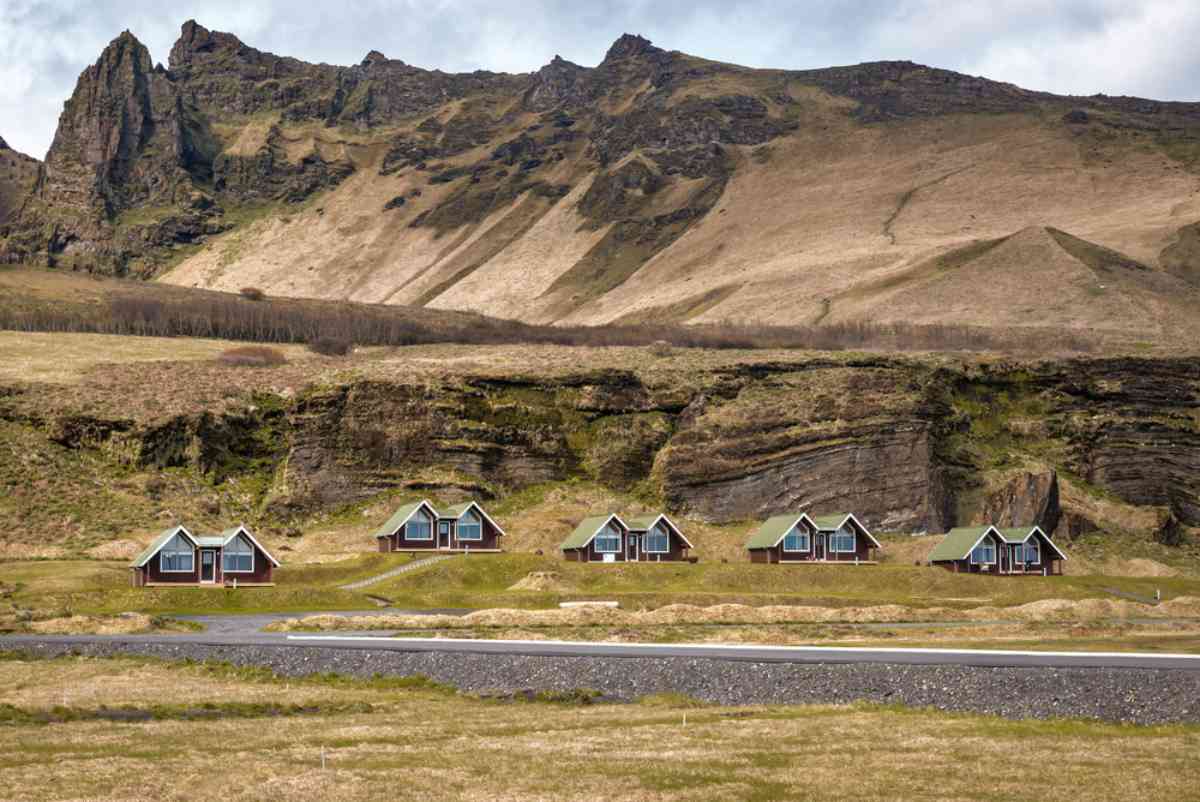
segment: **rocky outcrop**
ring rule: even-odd
[[[17,258],[123,274],[129,257],[119,245],[122,214],[138,208],[162,209],[155,222],[169,217],[174,206],[191,201],[198,183],[209,179],[215,145],[204,122],[183,101],[162,67],[155,68],[145,47],[127,31],[108,45],[98,61],[81,75],[71,98],[66,104],[34,195],[15,224],[7,247]]]
[[[243,202],[278,200],[290,203],[297,203],[322,190],[334,187],[354,172],[355,165],[341,153],[327,155],[315,145],[296,160],[289,158],[281,129],[272,125],[263,145],[252,155],[221,153],[213,163],[213,185],[216,193],[233,194]]]
[[[696,408],[659,455],[655,470],[670,508],[720,522],[766,517],[788,509],[821,512],[852,510],[872,527],[890,531],[939,530],[951,522],[934,458],[932,413],[923,395],[911,387],[912,377],[904,368],[880,364],[849,368],[825,367],[773,375],[745,383],[731,400]]]
[[[988,495],[973,523],[978,524],[991,524],[1004,527],[1039,526],[1045,532],[1054,534],[1062,516],[1056,471],[1050,470],[1036,473],[1021,472]]]
[[[6,236],[7,224],[18,216],[19,212],[31,193],[38,176],[40,164],[37,160],[13,149],[0,137],[0,238]]]

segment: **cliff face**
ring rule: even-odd
[[[594,68],[557,57],[532,74],[446,73],[421,69],[373,50],[353,66],[314,64],[257,50],[236,37],[187,22],[164,69],[126,32],[83,75],[63,114],[42,180],[22,203],[0,257],[234,291],[248,284],[281,294],[478,311],[535,322],[743,321],[823,324],[863,320],[1091,329],[1160,339],[1195,336],[1200,289],[1196,221],[1200,219],[1200,106],[1126,98],[1064,98],[902,61],[803,71],[748,69],[663,49],[638,36],[622,35]]]
[[[197,189],[210,179],[214,145],[203,119],[185,104],[164,70],[153,65],[148,50],[127,31],[106,47],[99,60],[81,75],[71,99],[67,101],[45,164],[43,174],[19,219],[14,223],[9,250],[22,256],[40,258],[52,264],[121,274],[148,242],[141,232],[122,225],[122,216],[139,209],[144,217],[147,210],[167,210],[161,218],[190,219],[192,239],[203,231],[199,212],[211,205]]]
[[[659,501],[672,513],[720,523],[758,519],[787,510],[851,511],[880,531],[936,531],[986,519],[1012,524],[1039,523],[1066,539],[1084,531],[1147,528],[1165,540],[1183,526],[1200,526],[1200,365],[1197,361],[1107,360],[951,369],[883,358],[836,360],[809,359],[658,375],[618,369],[543,376],[450,375],[413,381],[365,377],[284,396],[260,389],[244,404],[148,420],[45,409],[35,388],[9,389],[0,404],[0,423],[39,436],[114,473],[170,468],[214,486],[235,488],[247,515],[272,526],[368,501],[382,493],[444,491],[499,497],[533,485],[583,479]],[[1136,523],[1103,517],[1116,499],[1135,512]],[[1056,472],[1070,479],[1070,492],[1060,493]]]
[[[13,149],[0,137],[0,243],[7,234],[8,225],[18,214],[37,180],[40,164],[37,160]]]

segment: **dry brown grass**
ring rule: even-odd
[[[105,364],[133,365],[158,362],[173,364],[211,360],[230,347],[228,341],[185,338],[161,338],[116,336],[89,334],[0,331],[0,381],[69,383],[79,381],[91,370]],[[289,360],[303,359],[306,353],[300,346],[281,346]]]
[[[235,367],[274,367],[286,364],[287,360],[284,354],[275,348],[263,346],[242,346],[227,349],[218,354],[217,361],[226,366]]]
[[[1028,622],[1144,618],[1200,618],[1200,598],[1179,597],[1156,606],[1109,599],[1046,599],[1012,607],[985,606],[963,610],[944,608],[913,608],[902,605],[878,605],[866,607],[832,607],[772,605],[757,607],[739,604],[722,604],[705,607],[676,603],[651,610],[630,611],[605,607],[585,607],[543,610],[490,609],[472,612],[462,616],[444,615],[315,616],[279,622],[270,626],[274,631],[316,630],[471,629],[485,627],[553,627],[618,626],[645,627],[691,624],[879,623],[926,621],[999,621]]]
[[[325,714],[274,719],[228,719],[117,724],[102,722],[0,727],[1,799],[29,802],[76,799],[98,800],[165,799],[187,802],[212,799],[214,778],[226,778],[235,764],[236,782],[222,782],[220,796],[229,800],[318,799],[330,801],[579,799],[654,802],[743,799],[876,800],[919,798],[933,802],[968,799],[1029,799],[1029,777],[993,768],[1011,764],[1013,754],[1053,755],[1054,770],[1039,775],[1034,795],[1049,802],[1191,799],[1200,729],[1182,726],[1147,728],[1067,721],[1014,722],[980,716],[853,706],[698,708],[687,699],[658,698],[655,704],[577,707],[534,704],[498,704],[424,693],[370,691],[386,703],[386,713]],[[195,699],[333,701],[344,691],[281,682],[269,684],[207,679],[198,669],[129,666],[126,662],[59,661],[0,667],[0,701],[35,708],[63,702],[87,707],[178,698],[181,686]]]

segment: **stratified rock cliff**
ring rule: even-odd
[[[671,512],[718,523],[749,521],[790,510],[851,511],[880,532],[938,532],[960,523],[1040,524],[1065,539],[1092,530],[1133,531],[1169,542],[1183,526],[1200,527],[1200,431],[1194,413],[1200,401],[1200,364],[1195,360],[1082,360],[1033,364],[967,364],[949,368],[899,358],[796,358],[696,368],[573,370],[501,375],[478,369],[401,377],[375,372],[279,395],[271,373],[237,374],[247,396],[168,415],[125,413],[126,408],[162,409],[161,395],[177,385],[178,370],[207,386],[233,387],[233,377],[212,367],[204,377],[168,364],[107,376],[106,392],[119,400],[112,408],[51,403],[35,386],[0,388],[0,424],[14,443],[110,474],[167,469],[191,489],[186,499],[223,487],[240,514],[276,527],[397,492],[461,492],[500,498],[531,486],[581,480],[655,499]],[[0,465],[17,489],[38,481],[28,462],[8,460]],[[36,518],[41,512],[14,495],[7,514]],[[1118,502],[1136,513],[1130,520],[1107,517]],[[72,493],[106,485],[77,477]],[[1059,474],[1069,477],[1069,492],[1059,493]]]

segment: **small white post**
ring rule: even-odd
[[[687,715],[686,711],[684,711],[683,716],[683,720],[682,724],[685,728],[687,724]]]
[[[326,761],[325,748],[322,744],[321,751],[321,769],[324,771],[326,768]]]
[[[1162,598],[1161,589],[1156,588],[1155,596],[1156,602],[1161,602]]]

